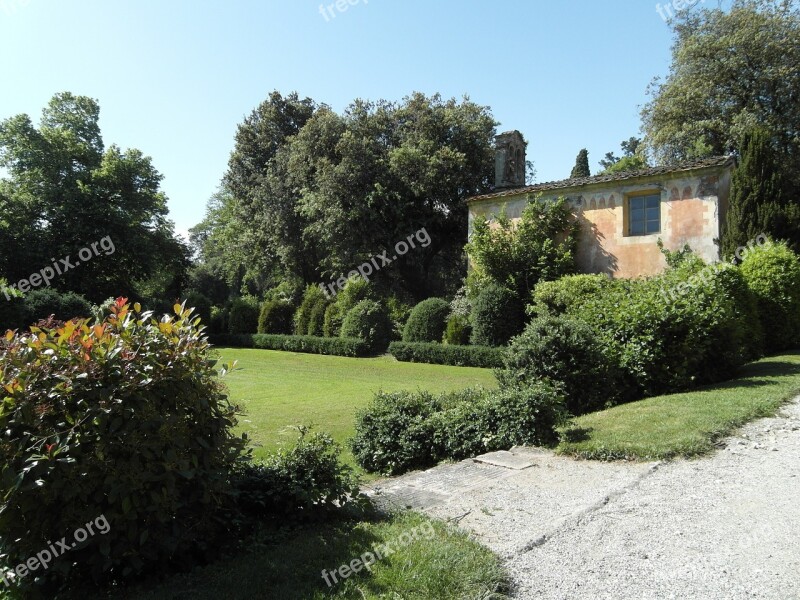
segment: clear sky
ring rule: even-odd
[[[141,149],[165,177],[163,186],[177,230],[184,231],[201,220],[207,199],[216,189],[226,166],[237,124],[274,89],[308,96],[341,112],[354,98],[399,100],[414,91],[459,98],[466,94],[477,103],[490,106],[501,131],[518,128],[529,142],[527,157],[535,162],[540,182],[568,177],[579,149],[588,147],[593,173],[606,151],[619,151],[619,142],[639,132],[639,114],[649,80],[668,71],[672,32],[650,0],[563,1],[517,0],[340,0],[341,11],[329,0],[233,0],[139,0],[128,2],[101,0],[0,0],[0,47],[2,54],[0,85],[0,119],[25,112],[37,121],[41,110],[53,93],[67,91],[96,98],[101,105],[101,126],[105,143]]]

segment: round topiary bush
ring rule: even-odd
[[[450,312],[450,303],[440,298],[429,298],[416,305],[412,310],[404,329],[403,336],[403,342],[441,342]]]
[[[618,402],[623,388],[621,370],[607,360],[592,328],[585,323],[566,316],[547,316],[537,318],[527,325],[523,333],[513,339],[505,352],[504,368],[496,373],[502,389],[520,389],[540,381],[548,381],[559,387],[565,394],[567,408],[574,416],[601,409]]]
[[[473,326],[471,341],[474,345],[491,346],[503,346],[514,336],[522,331],[525,319],[523,306],[516,294],[506,288],[496,284],[489,284],[480,291],[473,305],[472,317],[471,321]]]
[[[740,265],[740,270],[755,297],[763,331],[765,348],[768,354],[795,347],[800,341],[800,263],[797,256],[783,243],[768,243],[764,245],[752,247],[747,250]]]
[[[105,320],[97,323],[86,320],[45,327],[38,333],[0,337],[0,366],[6,382],[4,408],[0,413],[0,461],[3,466],[0,490],[3,499],[0,524],[4,565],[28,564],[50,546],[48,540],[67,540],[67,550],[49,555],[48,564],[15,582],[24,588],[39,586],[37,597],[59,597],[58,590],[68,584],[136,577],[190,564],[219,545],[228,533],[222,515],[236,506],[229,486],[230,474],[241,459],[244,441],[232,432],[237,420],[214,368],[209,345],[187,311],[178,306],[173,316],[160,321],[119,299]]]
[[[368,343],[372,352],[379,353],[386,351],[391,340],[392,324],[386,308],[380,303],[370,300],[363,300],[354,306],[346,315],[341,328],[341,337],[349,337],[363,339]]]
[[[295,312],[292,306],[287,302],[278,300],[263,303],[259,317],[258,326],[258,333],[263,334],[291,334],[293,329],[293,320]]]
[[[24,297],[25,316],[26,324],[30,324],[54,315],[57,320],[65,321],[75,318],[87,318],[93,315],[92,306],[83,296],[70,292],[62,294],[51,288],[45,288],[30,292]]]
[[[234,334],[253,334],[257,332],[260,313],[259,303],[254,298],[244,297],[234,300],[230,309],[229,320],[229,333]]]

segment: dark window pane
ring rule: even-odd
[[[656,233],[660,231],[660,222],[658,221],[647,221],[646,233]]]
[[[647,199],[647,208],[655,208],[659,207],[660,203],[660,196],[654,195],[656,196],[648,196]]]
[[[630,235],[643,235],[645,231],[645,226],[643,222],[634,222],[632,221],[630,225]]]
[[[653,208],[648,206],[646,216],[647,220],[659,220],[660,216],[660,208],[658,207]]]

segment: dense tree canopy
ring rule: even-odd
[[[589,165],[588,150],[582,149],[577,156],[575,165],[571,171],[570,178],[578,178],[589,177],[591,174]]]
[[[629,171],[634,171],[647,168],[648,164],[641,152],[642,148],[641,138],[631,137],[629,139],[621,142],[622,157],[618,157],[612,152],[607,152],[604,158],[599,163],[603,169],[602,174],[606,174]]]
[[[240,125],[225,181],[224,199],[214,198],[207,219],[192,231],[204,262],[213,262],[231,283],[258,294],[288,278],[308,284],[335,279],[385,250],[393,257],[395,245],[424,227],[431,239],[429,246],[416,248],[384,267],[373,277],[377,285],[419,298],[456,288],[464,272],[463,246],[466,241],[467,217],[465,198],[490,190],[494,167],[493,142],[496,124],[488,109],[473,103],[415,93],[399,102],[355,100],[341,115],[309,99],[275,92]]]
[[[769,131],[775,145],[796,158],[800,144],[800,14],[798,0],[734,0],[731,10],[711,9],[683,11],[672,22],[675,34],[670,72],[664,81],[656,79],[650,87],[651,100],[642,109],[643,128],[648,148],[660,163],[671,163],[701,155],[726,153],[739,149],[745,132],[757,125]]]

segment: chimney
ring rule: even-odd
[[[495,185],[496,189],[520,187],[525,186],[526,155],[526,143],[520,131],[514,130],[498,134],[495,139],[495,168],[496,172]]]

